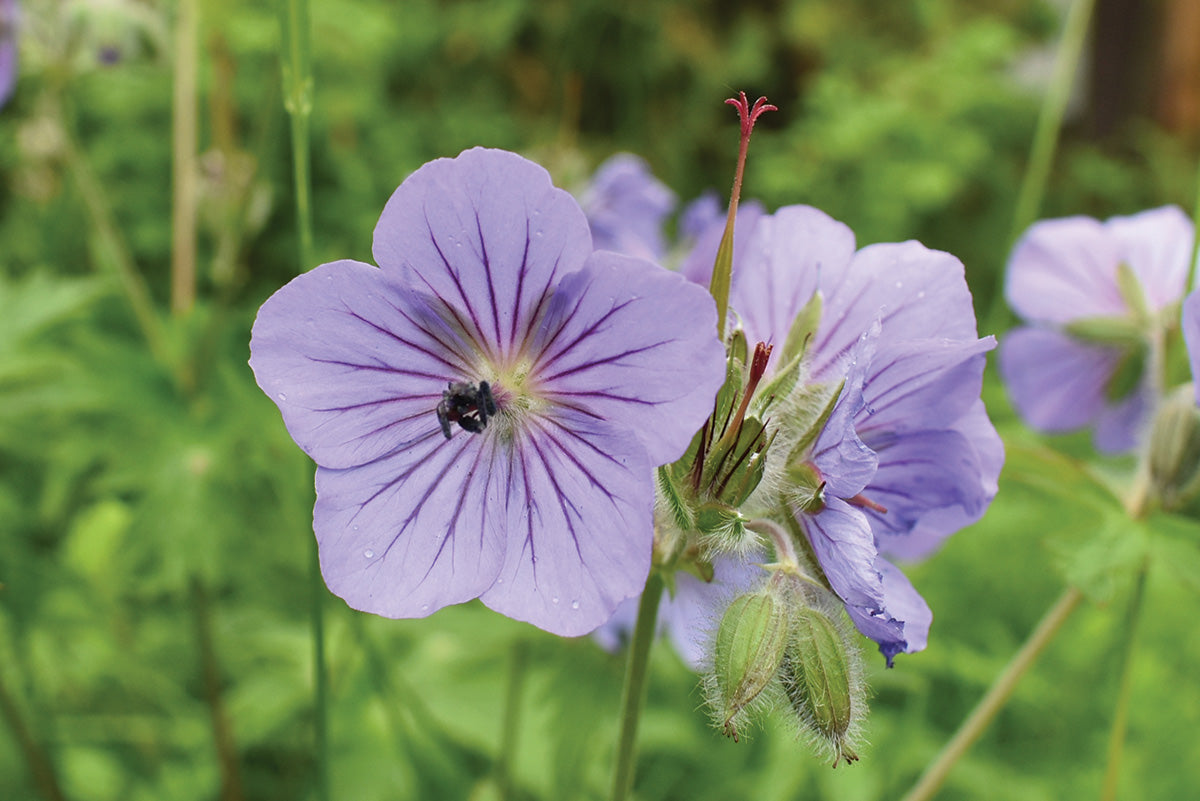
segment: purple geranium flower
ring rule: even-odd
[[[0,106],[5,105],[10,98],[16,85],[17,73],[17,43],[18,9],[16,0],[0,0]]]
[[[656,261],[662,259],[666,249],[662,228],[664,219],[675,209],[676,201],[674,193],[655,178],[644,160],[632,154],[624,153],[612,156],[599,167],[580,200],[590,226],[595,249],[607,250]]]
[[[931,616],[922,598],[884,557],[919,558],[933,551],[948,535],[981,517],[995,494],[1004,451],[979,397],[986,352],[995,346],[994,338],[979,339],[962,264],[949,254],[932,251],[915,242],[873,245],[856,252],[854,235],[847,226],[808,206],[791,206],[770,215],[738,216],[731,302],[750,342],[784,343],[795,318],[818,291],[823,299],[821,321],[807,352],[805,374],[810,381],[845,383],[837,405],[808,458],[824,485],[820,508],[794,510],[825,573],[861,631],[878,642],[889,663],[895,654],[923,649]],[[771,362],[778,367],[778,347]]]
[[[1101,452],[1116,453],[1133,450],[1161,392],[1154,366],[1162,357],[1156,332],[1178,320],[1178,304],[1184,294],[1193,236],[1191,223],[1179,208],[1165,207],[1126,217],[1115,217],[1103,222],[1080,216],[1034,223],[1017,244],[1008,265],[1006,296],[1010,305],[1029,325],[1016,328],[1005,337],[999,353],[1000,371],[1017,411],[1031,427],[1047,432],[1061,432],[1092,426],[1095,447]]]
[[[704,291],[654,264],[593,249],[584,213],[568,194],[554,187],[544,169],[509,152],[477,149],[427,164],[407,178],[387,203],[375,232],[373,252],[380,268],[348,260],[325,264],[295,279],[264,303],[253,328],[251,365],[261,388],[278,404],[292,437],[317,462],[315,524],[325,582],[354,608],[391,617],[422,617],[445,605],[479,597],[494,610],[562,635],[581,635],[605,621],[621,601],[641,590],[651,562],[653,467],[677,459],[709,412],[725,371],[713,302]]]

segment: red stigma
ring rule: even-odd
[[[766,111],[778,111],[777,107],[769,103],[765,97],[759,97],[751,107],[745,91],[739,91],[739,97],[726,99],[726,104],[736,106],[741,122],[741,134],[743,138],[748,139],[756,121]]]

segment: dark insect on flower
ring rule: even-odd
[[[444,435],[447,439],[451,439],[451,423],[456,422],[466,431],[476,433],[482,432],[486,425],[489,414],[495,416],[497,409],[488,382],[484,381],[477,385],[467,382],[455,382],[448,384],[448,389],[443,391],[443,398],[437,406],[436,413]]]

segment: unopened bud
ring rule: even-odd
[[[778,672],[788,640],[790,613],[768,590],[736,597],[722,617],[716,634],[713,675],[710,681],[710,702],[726,735],[738,739],[738,724],[745,719],[746,710],[767,688]]]
[[[859,760],[852,743],[866,708],[861,687],[861,656],[842,634],[831,618],[817,609],[807,608],[795,612],[791,637],[780,664],[780,677],[786,694],[798,721],[802,733],[817,750],[833,756],[834,768],[842,760],[848,763]]]
[[[1150,435],[1148,459],[1151,483],[1165,510],[1176,511],[1186,507],[1200,496],[1200,415],[1191,386],[1177,388],[1162,402],[1153,421]]]

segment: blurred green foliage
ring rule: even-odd
[[[311,532],[312,472],[245,365],[250,321],[263,298],[307,265],[297,263],[274,4],[201,2],[198,302],[190,312],[170,315],[172,42],[175,5],[149,0],[27,0],[23,5],[21,73],[15,98],[0,112],[0,629],[0,799],[50,798],[52,781],[73,801],[314,798],[312,677],[306,563]],[[741,87],[778,104],[754,138],[745,191],[771,206],[808,201],[852,225],[861,242],[918,238],[962,257],[981,308],[986,308],[1006,255],[1013,206],[1039,97],[1015,78],[1017,64],[1054,38],[1059,18],[1037,0],[879,2],[852,0],[718,2],[570,0],[314,0],[316,91],[313,131],[317,247],[322,258],[370,258],[371,232],[388,193],[418,164],[479,144],[517,149],[543,161],[563,185],[579,188],[597,162],[619,149],[641,153],[684,200],[729,182],[735,155],[736,119],[720,101]],[[957,769],[940,799],[1061,799],[1098,795],[1121,641],[1119,609],[1130,588],[1116,578],[1102,536],[1124,518],[1109,491],[1072,458],[1056,456],[1015,424],[998,387],[989,385],[989,403],[1009,445],[1010,463],[991,514],[912,575],[938,615],[929,650],[885,672],[876,658],[869,748],[861,765],[834,772],[810,759],[781,727],[734,745],[709,728],[692,675],[666,647],[655,649],[637,795],[646,799],[892,799],[909,787],[1061,589],[1063,573],[1083,582],[1101,606],[1080,611],[985,737]],[[497,798],[495,769],[509,665],[522,652],[527,668],[513,778],[518,799],[601,798],[607,788],[622,662],[585,639],[563,642],[469,604],[418,622],[363,617],[327,595],[333,788],[337,799]],[[1169,555],[1179,579],[1153,572],[1139,647],[1122,798],[1190,798],[1200,776],[1200,700],[1194,684],[1195,525],[1178,521],[1148,546]],[[1111,143],[1066,139],[1044,210],[1106,216],[1192,197],[1193,152],[1141,122]],[[152,351],[120,285],[112,236],[126,249],[163,319],[159,347]]]

